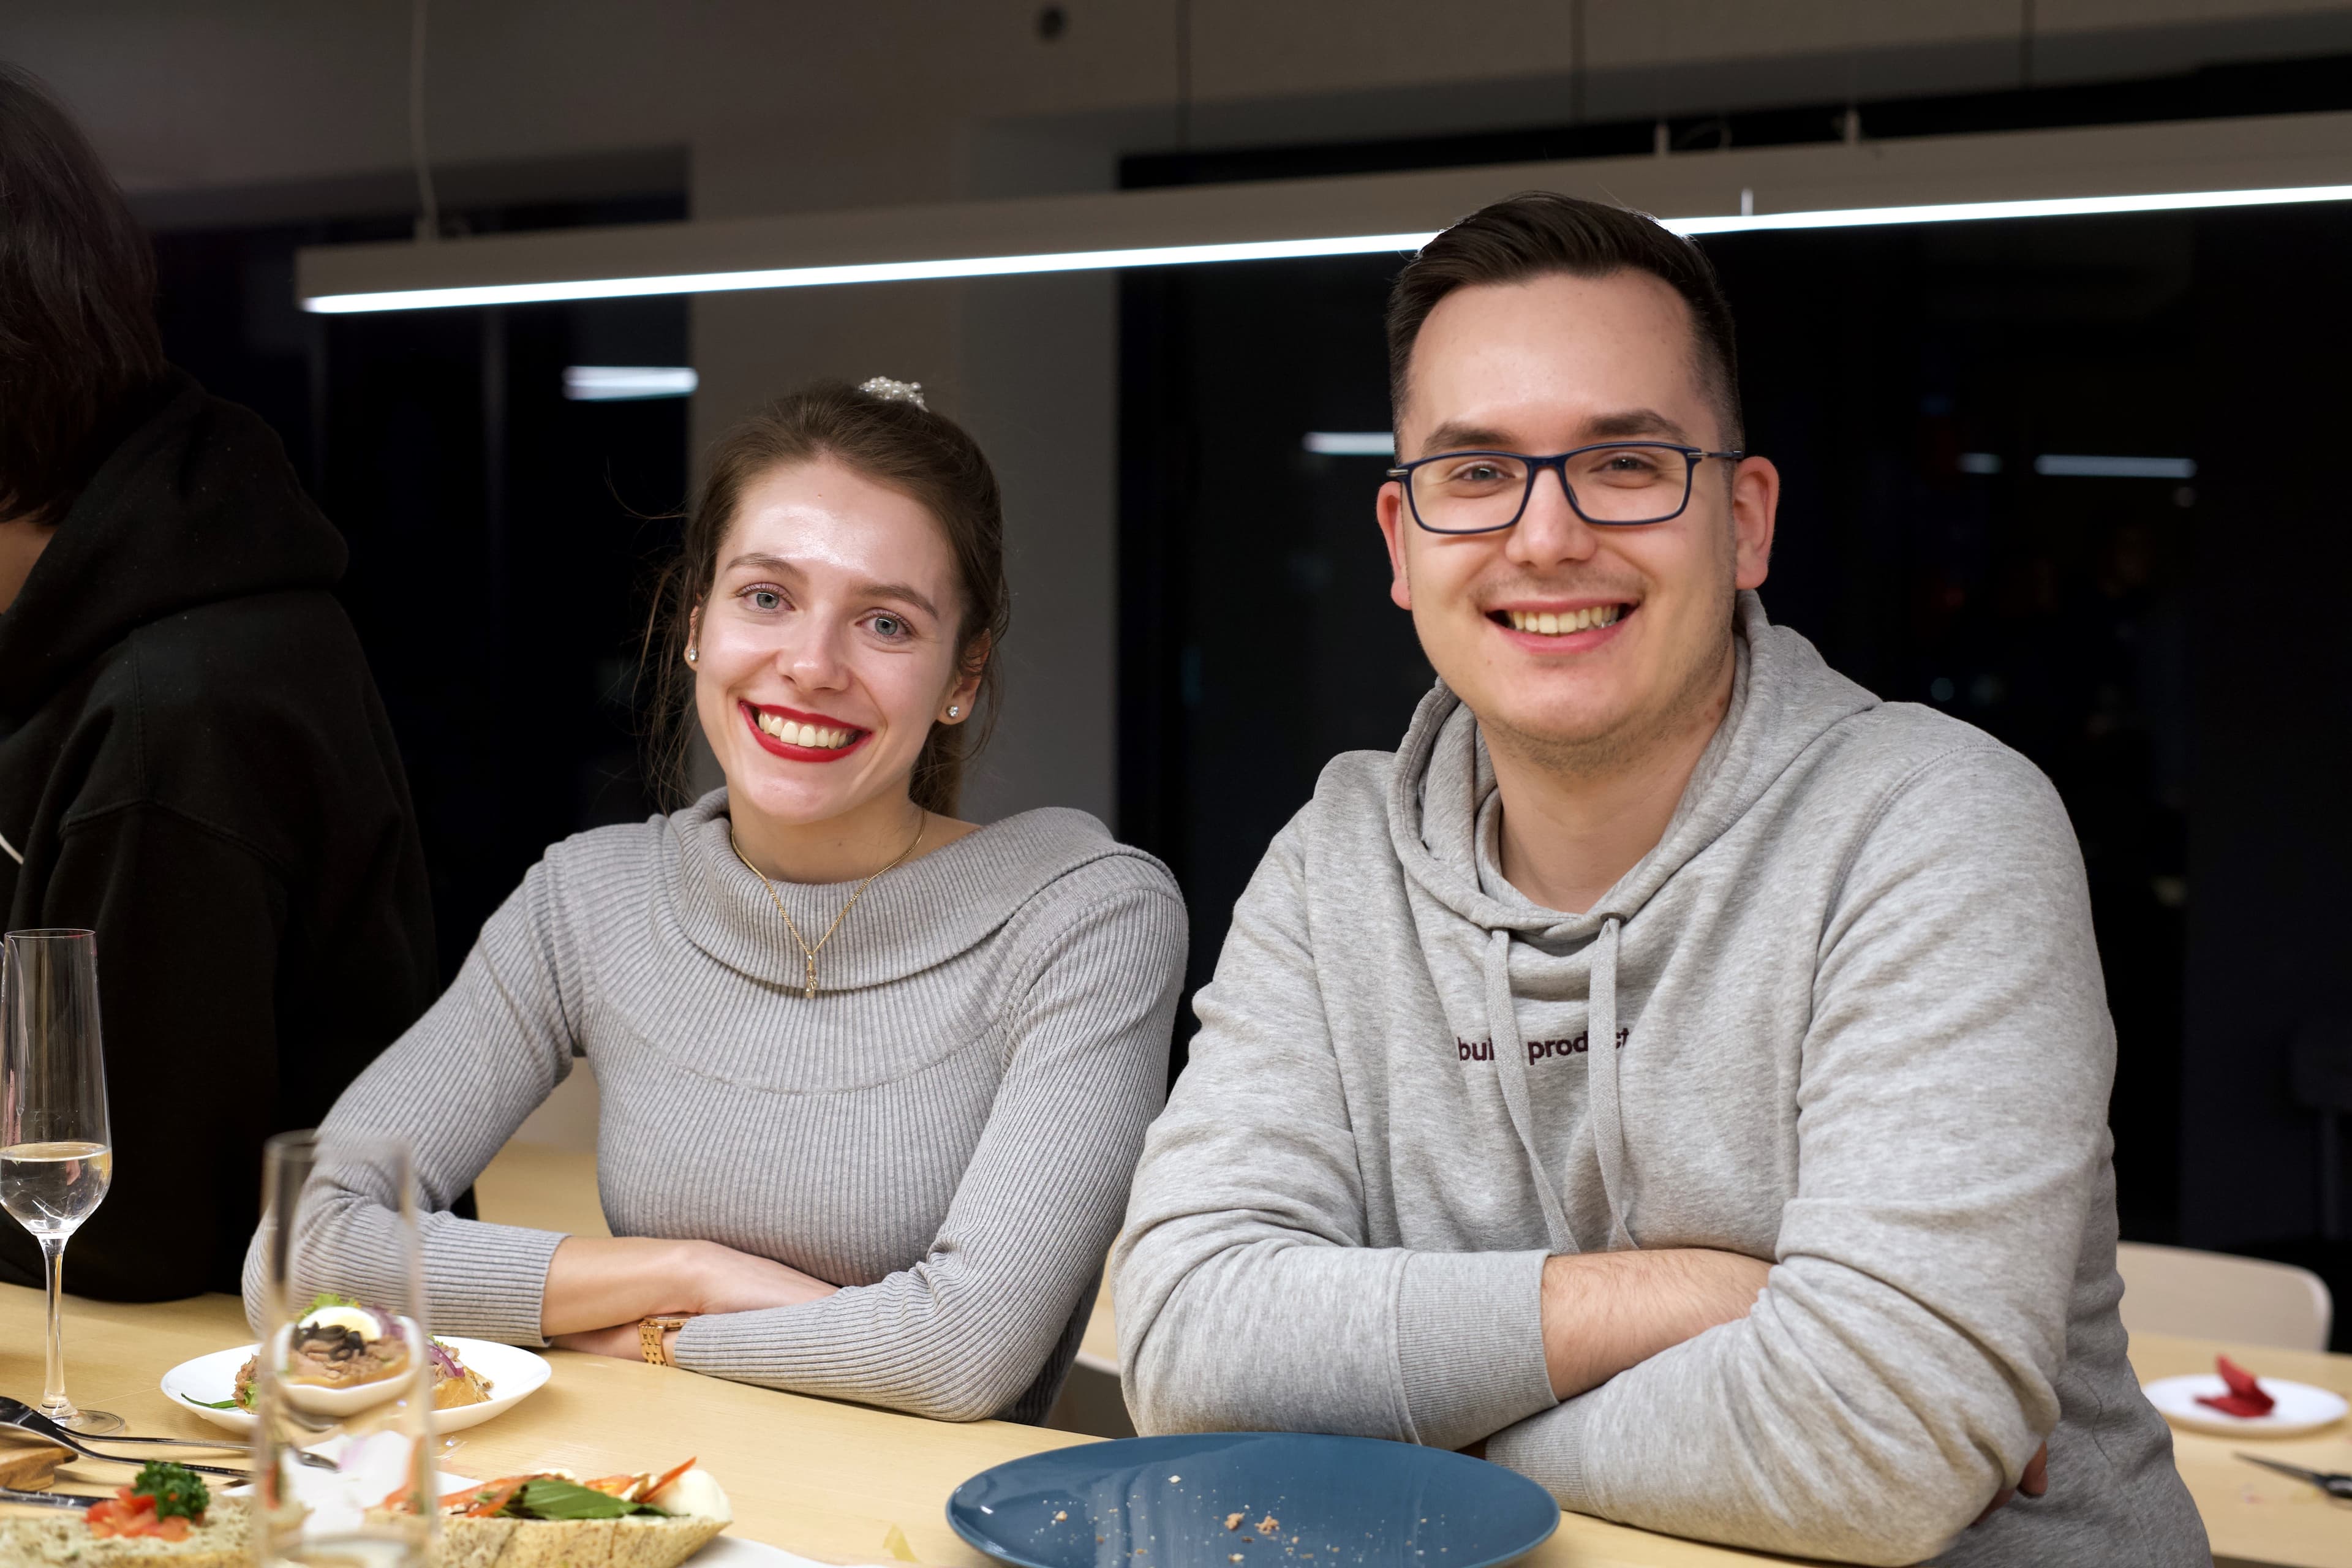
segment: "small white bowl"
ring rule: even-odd
[[[528,1350],[469,1338],[441,1336],[465,1364],[492,1381],[492,1397],[484,1403],[434,1411],[434,1427],[438,1434],[462,1430],[491,1419],[547,1384],[552,1370],[546,1359]],[[215,1409],[204,1403],[232,1398],[237,1372],[257,1347],[248,1345],[200,1356],[173,1367],[160,1380],[163,1392],[177,1405],[227,1430],[249,1434],[256,1421],[252,1413],[239,1408]],[[324,1415],[351,1415],[407,1385],[404,1378],[348,1390],[302,1389],[299,1404]],[[341,1399],[359,1395],[346,1409],[312,1403],[320,1397]]]
[[[2260,1417],[2241,1417],[2196,1403],[2198,1396],[2221,1397],[2230,1391],[2218,1373],[2199,1373],[2158,1379],[2144,1385],[2144,1393],[2153,1405],[2176,1425],[2193,1430],[2231,1436],[2285,1436],[2313,1432],[2342,1419],[2352,1407],[2341,1394],[2310,1385],[2269,1376],[2259,1378],[2260,1387],[2275,1401],[2272,1412]]]

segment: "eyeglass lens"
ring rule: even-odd
[[[1631,524],[1664,521],[1680,512],[1686,501],[1693,466],[1680,448],[1627,446],[1597,447],[1571,454],[1563,466],[1573,505],[1589,521]],[[1529,496],[1528,474],[1534,465],[1523,457],[1494,453],[1447,455],[1413,468],[1411,478],[1412,505],[1423,526],[1440,531],[1479,531],[1507,527],[1517,520]]]

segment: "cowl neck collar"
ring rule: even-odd
[[[1046,886],[1093,860],[1122,856],[1149,858],[1117,841],[1087,813],[1045,807],[1006,818],[887,871],[872,881],[817,957],[820,993],[859,989],[901,980],[954,958],[996,933]],[[737,857],[730,844],[727,791],[722,787],[666,819],[661,900],[688,941],[714,960],[760,983],[798,990],[807,973],[803,954],[776,911],[778,900],[811,943],[824,932],[857,889],[857,883],[768,883]]]

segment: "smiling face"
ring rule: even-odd
[[[745,487],[718,552],[716,575],[695,617],[695,699],[698,721],[726,777],[733,816],[756,815],[781,827],[801,827],[870,809],[905,812],[909,775],[933,723],[968,719],[979,673],[957,667],[961,613],[957,563],[940,524],[920,503],[834,460],[820,459],[774,468]]]
[[[1399,482],[1382,487],[1377,510],[1391,557],[1393,600],[1410,611],[1431,664],[1495,738],[1557,761],[1603,763],[1675,728],[1728,688],[1734,590],[1761,584],[1769,551],[1779,479],[1769,462],[1752,458],[1737,466],[1714,458],[1698,465],[1686,510],[1668,522],[1596,528],[1576,515],[1554,473],[1541,473],[1519,522],[1499,532],[1443,536],[1416,526]],[[1657,440],[1722,451],[1729,443],[1697,368],[1690,310],[1669,285],[1645,272],[1626,270],[1596,279],[1550,273],[1517,284],[1460,287],[1436,304],[1414,340],[1408,394],[1399,415],[1400,461],[1471,447],[1548,456],[1607,439]]]

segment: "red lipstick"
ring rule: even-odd
[[[739,700],[739,709],[754,741],[771,754],[798,762],[828,763],[838,761],[859,750],[872,737],[872,731],[820,714],[772,704],[757,704]],[[758,721],[762,713],[796,724],[846,731],[852,738],[839,747],[808,746],[782,740],[764,731]]]

